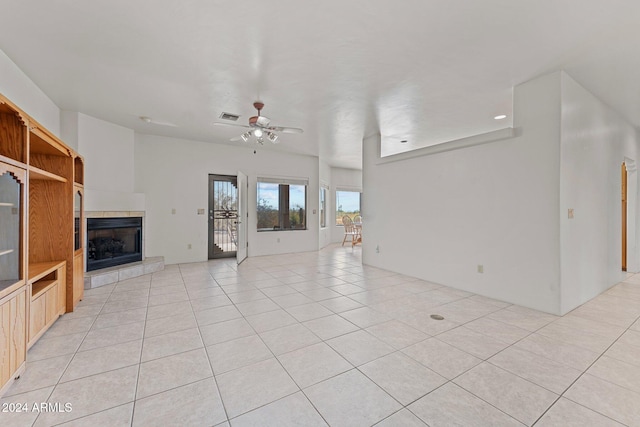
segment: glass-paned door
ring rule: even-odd
[[[237,176],[209,175],[209,259],[215,258],[232,257],[236,256],[238,241],[238,201]]]
[[[22,170],[0,163],[0,292],[24,279],[24,259],[22,234],[23,226],[23,211],[25,174]]]

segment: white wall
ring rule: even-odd
[[[80,114],[77,112],[62,110],[60,116],[61,135],[61,139],[69,146],[73,148],[78,152],[79,144],[78,137],[78,132],[79,118]]]
[[[616,113],[567,75],[562,74],[562,102],[561,179],[560,185],[561,207],[562,311],[564,313],[594,297],[625,277],[621,269],[621,203],[620,199],[621,177],[620,167],[625,158],[631,163],[638,162],[637,131]],[[637,173],[634,169],[628,176],[629,186],[629,207],[628,265],[630,271],[638,271],[638,238],[635,221],[637,216]],[[568,208],[574,208],[574,219],[568,219]]]
[[[310,251],[318,250],[319,244],[318,197],[319,185],[319,158],[264,150],[257,146],[240,144],[235,146],[136,134],[135,153],[135,191],[145,193],[147,214],[146,219],[146,256],[164,256],[167,263],[174,263],[203,261],[207,259],[207,215],[197,215],[198,208],[208,210],[208,174],[237,175],[238,170],[248,175],[249,189],[248,252],[249,256]],[[257,202],[256,182],[258,176],[291,177],[308,178],[307,211],[308,231],[279,231],[257,232],[256,206]],[[190,243],[193,249],[187,249]]]
[[[135,172],[134,153],[134,131],[81,113],[66,112],[62,115],[64,132],[72,139],[74,126],[77,134],[78,152],[84,156],[85,164],[85,211],[145,211],[144,194],[135,194],[134,189]]]
[[[384,164],[376,164],[379,136],[363,140],[363,212],[366,220],[363,225],[363,259],[364,263],[525,306],[554,313],[559,312],[560,278],[559,226],[560,74],[555,73],[518,86],[514,93],[514,125],[520,133],[517,137],[468,148]],[[477,273],[477,265],[484,265],[484,274]]]
[[[332,242],[332,231],[334,224],[329,220],[331,219],[330,212],[334,209],[331,200],[331,167],[324,161],[320,158],[319,163],[319,185],[323,186],[327,189],[325,202],[326,214],[326,226],[319,229],[319,249],[323,248]],[[319,209],[317,213],[321,213]]]
[[[12,102],[31,116],[51,132],[60,137],[60,110],[46,94],[17,67],[17,65],[0,49],[0,92]]]
[[[336,226],[336,191],[341,190],[356,191],[361,192],[363,187],[362,174],[361,170],[338,168],[331,168],[331,182],[329,194],[330,206],[328,221],[328,226],[331,230],[331,242],[342,242],[344,238],[344,230],[342,226]],[[367,213],[363,213],[364,218]]]

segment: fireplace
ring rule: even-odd
[[[138,261],[142,261],[142,217],[123,217],[121,218],[87,218],[87,271],[95,270]]]

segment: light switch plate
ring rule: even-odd
[[[573,219],[574,217],[574,210],[575,209],[572,208],[568,209],[568,217],[569,219]]]

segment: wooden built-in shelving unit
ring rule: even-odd
[[[0,239],[0,396],[25,367],[27,348],[33,345],[60,316],[73,310],[83,295],[84,269],[83,208],[82,204],[84,165],[82,157],[6,98],[0,95],[0,226],[3,230]]]

